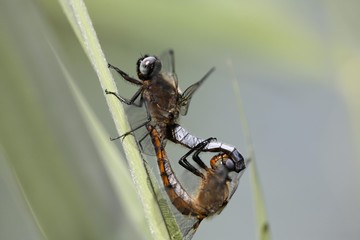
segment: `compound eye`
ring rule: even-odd
[[[160,72],[161,68],[161,63],[156,57],[152,56],[149,56],[139,60],[138,71],[139,78],[143,80],[149,79]]]
[[[234,171],[235,169],[235,165],[232,159],[228,158],[228,160],[227,158],[224,164],[229,171]]]

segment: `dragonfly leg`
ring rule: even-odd
[[[142,107],[143,102],[141,99],[139,104],[136,104],[135,101],[139,96],[142,93],[143,89],[144,88],[139,88],[135,94],[129,99],[124,98],[117,93],[109,90],[105,89],[105,94],[112,95],[114,95],[117,99],[123,103],[127,104],[128,105],[133,105],[138,107]]]
[[[197,145],[180,158],[179,163],[182,166],[186,169],[198,176],[203,178],[204,176],[202,173],[191,164],[190,164],[186,158],[192,154],[194,151],[195,153],[193,159],[201,168],[206,169],[207,169],[207,167],[203,161],[202,161],[198,155],[207,144],[215,138],[210,138],[203,141]],[[195,156],[196,154],[196,158]]]
[[[131,77],[126,73],[122,71],[122,70],[117,67],[114,66],[109,63],[108,64],[108,68],[115,70],[117,73],[121,75],[124,79],[125,80],[132,83],[137,85],[141,85],[143,84],[142,81],[136,79]]]
[[[151,121],[151,116],[149,112],[147,111],[146,110],[147,115],[147,119],[143,123],[127,132],[119,136],[114,138],[110,138],[111,142],[112,141],[119,139],[123,139],[122,140],[127,136],[130,134],[131,134],[142,127],[143,127],[150,123]]]

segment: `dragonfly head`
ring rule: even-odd
[[[149,80],[160,72],[162,67],[161,61],[155,56],[153,56],[145,55],[144,57],[140,58],[137,62],[137,72],[139,79],[143,80]]]
[[[233,172],[234,171],[238,173],[245,169],[246,168],[245,161],[242,155],[235,149],[235,150],[231,152],[230,157],[226,162],[226,164],[230,170],[231,168]]]

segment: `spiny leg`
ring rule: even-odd
[[[138,126],[123,134],[119,136],[114,138],[110,138],[111,142],[112,141],[119,139],[123,139],[122,140],[127,136],[130,134],[131,134],[142,127],[146,126],[147,124],[151,122],[151,118],[149,116],[148,118],[145,122]]]
[[[208,139],[207,139],[197,145],[192,149],[185,154],[185,155],[180,158],[179,163],[183,167],[197,176],[204,178],[204,175],[197,169],[191,164],[190,164],[186,158],[190,155],[196,150],[197,156],[201,150],[211,141],[215,138],[210,138]],[[194,159],[202,168],[207,169],[207,166],[203,163],[199,157],[198,156],[199,163]]]
[[[216,141],[216,138],[211,137],[205,140],[196,147],[197,149],[193,155],[193,159],[199,166],[205,170],[209,169],[208,168],[208,166],[203,162],[199,156],[199,155],[207,145],[209,143],[212,141]]]
[[[147,109],[146,108],[147,117],[145,121],[146,122],[144,122],[138,126],[123,134],[119,136],[114,138],[110,138],[111,141],[118,140],[116,139],[121,139],[121,138],[123,139],[130,134],[131,134],[142,127],[143,127],[150,123],[151,121],[151,116]]]
[[[106,90],[105,91],[106,94],[111,94],[115,96],[122,102],[128,105],[132,105],[139,106],[136,104],[134,104],[135,99],[136,100],[143,90],[143,88],[141,87],[131,98],[130,100],[127,99],[122,97],[118,94],[114,92]],[[129,82],[140,86],[143,86],[143,82],[139,80],[135,79],[131,77],[127,74],[118,68],[108,63],[108,68],[113,69],[123,77],[124,79],[125,80]],[[140,102],[139,107],[143,104],[141,103]]]
[[[138,107],[142,107],[143,102],[142,99],[140,100],[139,104],[136,104],[135,101],[139,96],[142,93],[143,89],[144,88],[139,88],[135,94],[130,98],[132,99],[127,99],[123,97],[121,97],[118,93],[105,89],[105,94],[112,95],[114,95],[119,101],[128,105],[133,105]]]
[[[125,80],[134,84],[139,85],[143,85],[142,81],[136,79],[131,77],[126,73],[122,71],[122,70],[117,67],[114,66],[109,63],[108,64],[108,68],[113,69],[125,79],[123,80]]]

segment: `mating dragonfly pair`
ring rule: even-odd
[[[123,98],[117,93],[106,90],[106,94],[115,95],[122,103],[139,107],[145,106],[147,117],[145,121],[135,126],[130,131],[114,139],[122,138],[141,129],[146,128],[146,133],[137,139],[144,153],[143,142],[149,137],[158,160],[158,165],[165,190],[176,209],[184,215],[190,215],[197,219],[191,230],[195,231],[203,219],[220,212],[226,205],[237,188],[239,180],[246,166],[244,159],[235,147],[219,142],[214,138],[202,139],[191,134],[184,128],[178,124],[179,116],[187,114],[192,96],[205,80],[215,69],[210,69],[201,80],[190,86],[182,93],[179,88],[175,70],[174,52],[170,49],[159,57],[146,55],[137,60],[137,74],[139,79],[133,78],[118,68],[108,63],[109,68],[113,69],[127,81],[141,87],[130,99]],[[177,178],[171,167],[170,162],[165,151],[166,139],[191,149],[179,161],[180,165],[200,178],[200,183],[195,196],[190,196]],[[199,157],[200,152],[216,152],[217,154],[210,159],[210,169]],[[190,155],[201,169],[194,167],[187,159]]]

